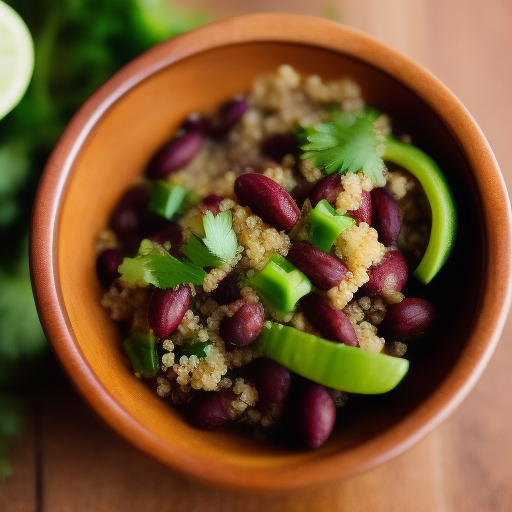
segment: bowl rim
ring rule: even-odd
[[[497,162],[482,132],[460,101],[434,76],[413,60],[372,37],[336,22],[314,17],[291,14],[264,14],[244,15],[220,20],[179,35],[152,48],[126,65],[93,94],[78,111],[60,137],[45,167],[35,199],[31,225],[30,252],[31,275],[38,312],[54,353],[78,392],[100,417],[124,438],[144,452],[194,480],[224,488],[257,491],[283,490],[321,483],[359,473],[386,461],[403,452],[422,438],[445,419],[459,404],[474,385],[490,359],[503,328],[511,300],[510,271],[511,265],[511,214],[509,200]],[[419,405],[414,412],[363,444],[308,462],[307,468],[250,468],[223,464],[193,456],[176,447],[162,446],[158,438],[141,426],[103,386],[86,360],[74,335],[65,307],[60,287],[58,264],[58,238],[61,208],[60,198],[65,196],[67,180],[71,176],[74,161],[95,125],[113,104],[139,83],[160,70],[192,55],[215,48],[251,42],[277,42],[307,45],[347,55],[393,77],[423,101],[449,130],[472,170],[482,201],[483,224],[488,244],[487,257],[487,286],[480,297],[482,308],[464,351],[472,353],[472,365],[467,357],[459,359],[450,373],[435,392]],[[497,222],[506,230],[489,230]],[[460,359],[466,360],[463,368]]]

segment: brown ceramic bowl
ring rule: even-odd
[[[81,395],[108,424],[132,444],[185,475],[200,481],[232,489],[275,490],[314,484],[360,472],[385,461],[407,449],[440,423],[462,400],[482,372],[498,340],[508,308],[510,296],[510,208],[500,171],[484,136],[460,102],[438,80],[413,61],[365,35],[330,21],[285,14],[258,14],[224,20],[179,36],[154,48],[127,65],[90,98],[73,119],[56,146],[42,178],[34,210],[31,249],[32,273],[39,312],[46,332],[57,357]],[[411,369],[404,383],[389,395],[356,399],[327,443],[315,452],[273,445],[227,431],[206,432],[195,429],[132,374],[120,349],[121,341],[117,328],[100,305],[102,289],[95,274],[94,238],[106,225],[110,214],[123,191],[141,174],[147,161],[191,111],[208,111],[237,93],[247,91],[255,75],[276,70],[281,63],[289,63],[304,73],[316,73],[328,79],[349,74],[361,84],[367,103],[389,113],[442,168],[454,192],[460,220],[455,248],[448,263],[424,292],[436,305],[439,320],[437,329],[426,340],[410,349]]]

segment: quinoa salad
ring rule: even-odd
[[[209,112],[190,114],[141,171],[141,177],[122,195],[106,227],[97,237],[97,274],[104,288],[101,303],[120,328],[124,340],[119,357],[126,357],[131,369],[194,426],[202,429],[237,428],[264,440],[285,424],[286,437],[299,445],[316,449],[328,439],[336,422],[343,423],[343,407],[354,394],[378,394],[392,391],[408,373],[407,344],[425,335],[435,318],[434,306],[421,297],[407,297],[401,292],[409,279],[427,286],[447,260],[455,237],[456,216],[451,193],[439,167],[404,134],[393,132],[392,120],[384,113],[366,106],[358,83],[347,77],[326,81],[315,75],[301,75],[289,65],[281,65],[275,73],[257,77],[250,88]]]

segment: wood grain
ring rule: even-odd
[[[406,453],[383,465],[351,479],[319,488],[278,495],[248,495],[212,489],[186,481],[117,438],[89,412],[59,372],[43,387],[38,408],[41,412],[24,436],[11,447],[15,477],[0,483],[0,511],[24,512],[32,510],[51,511],[160,511],[165,510],[197,512],[222,511],[287,511],[458,512],[510,512],[512,507],[512,374],[509,369],[512,358],[512,320],[508,320],[497,350],[484,374],[470,395],[448,420]],[[383,0],[332,0],[328,5],[347,24],[372,34],[419,61],[441,79],[462,101],[477,120],[494,150],[508,186],[512,186],[512,132],[510,95],[512,90],[512,2],[508,0]],[[321,15],[326,11],[321,1],[291,0],[181,0],[183,4],[208,8],[215,18],[248,12],[277,11]]]

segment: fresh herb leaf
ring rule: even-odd
[[[374,122],[377,111],[371,110],[350,113],[341,111],[333,112],[331,122],[319,124],[313,127],[305,127],[298,137],[302,142],[301,149],[303,150],[302,159],[312,158],[315,165],[329,174],[336,172],[347,173],[354,173],[361,171],[372,179],[376,186],[385,186],[385,179],[383,174],[385,167],[383,160],[377,153],[379,145],[382,141],[374,128]]]
[[[180,261],[172,256],[160,245],[149,240],[142,240],[137,256],[134,258],[125,258],[118,269],[121,275],[120,279],[129,282],[136,284],[142,287],[152,284],[159,288],[165,289],[174,287],[181,284],[191,284],[202,285],[206,276],[206,272],[201,268],[193,263],[186,261]]]
[[[38,320],[28,274],[28,263],[24,257],[27,252],[24,241],[28,234],[30,210],[40,173],[57,139],[73,114],[100,85],[126,63],[156,43],[209,21],[207,14],[182,8],[166,0],[39,0],[35,2],[24,0],[6,0],[22,17],[27,24],[34,39],[36,59],[33,79],[23,99],[14,110],[0,122],[0,241],[0,393],[10,386],[18,386],[17,377],[23,376],[22,383],[34,382],[36,372],[31,370],[26,364],[44,353],[47,345]],[[10,467],[6,459],[7,447],[4,436],[0,429],[0,476],[9,474]],[[4,413],[0,403],[0,422]]]
[[[222,260],[211,252],[205,245],[202,240],[194,235],[188,238],[187,243],[180,250],[195,264],[201,267],[218,267],[222,264]]]
[[[230,211],[223,211],[214,216],[212,212],[208,211],[203,219],[203,223],[206,235],[203,241],[206,246],[212,253],[220,258],[224,261],[229,263],[233,260],[236,254],[238,246],[236,235],[232,228],[232,215]]]
[[[33,357],[42,354],[46,348],[46,344],[39,320],[34,302],[28,268],[26,273],[16,273],[8,276],[0,271],[0,360],[13,361],[23,358]]]

